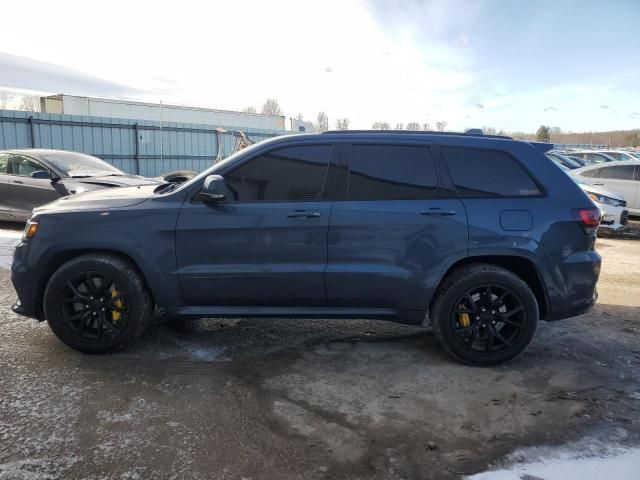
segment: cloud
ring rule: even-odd
[[[548,106],[543,109],[544,112],[551,111],[558,111],[558,109],[556,107],[552,106]]]
[[[325,67],[324,70],[326,73],[332,73],[333,71],[334,70],[330,67]]]
[[[484,109],[485,108],[483,104],[481,103],[476,103],[475,106],[480,109]]]
[[[607,105],[601,104],[600,107],[602,109],[609,109],[609,105]]]
[[[69,93],[83,95],[114,96],[121,95],[129,95],[144,92],[139,89],[91,76],[78,70],[29,58],[0,52],[0,71],[2,75],[0,80],[4,86],[44,92],[61,93]]]

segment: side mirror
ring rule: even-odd
[[[33,171],[30,175],[31,178],[38,179],[50,179],[51,177],[49,172],[42,170]]]
[[[205,201],[214,202],[224,201],[226,197],[226,188],[227,190],[225,179],[219,175],[208,175],[205,179],[199,196]]]

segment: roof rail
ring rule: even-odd
[[[501,135],[489,135],[483,134],[481,129],[470,129],[464,132],[427,131],[407,130],[374,130],[371,129],[367,130],[331,130],[321,133],[324,134],[369,134],[373,133],[396,134],[440,135],[447,136],[481,136],[487,138],[512,139],[512,137]]]

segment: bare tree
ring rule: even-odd
[[[436,123],[436,129],[441,132],[446,128],[448,122],[446,121],[439,121],[437,122]]]
[[[403,130],[404,128],[404,124],[402,123],[396,123],[395,129],[398,130]]]
[[[339,130],[348,130],[349,128],[349,119],[347,118],[336,119],[336,129]]]
[[[296,117],[296,120],[300,121],[298,122],[303,122],[304,120],[303,114],[300,112],[299,112]]]
[[[550,136],[551,140],[556,141],[559,139],[562,134],[562,131],[560,127],[556,126],[550,128]]]
[[[372,125],[372,129],[377,130],[389,130],[390,128],[389,123],[387,122],[376,122]]]
[[[14,96],[8,92],[4,91],[0,91],[0,109],[7,109],[10,104],[13,100]]]
[[[420,124],[417,122],[409,122],[408,124],[407,122],[406,128],[407,130],[416,131],[420,130]]]
[[[491,135],[496,135],[497,133],[497,132],[496,128],[492,127],[484,126],[483,127],[482,129],[484,134]]]
[[[19,106],[19,110],[27,111],[32,112],[41,112],[40,97],[35,95],[26,95],[21,97],[21,101]]]
[[[282,112],[281,108],[277,99],[273,98],[269,98],[264,104],[262,108],[262,114],[272,115],[277,116],[281,116]]]
[[[431,131],[431,127],[429,123],[423,123],[423,128],[421,128],[425,131]]]
[[[318,115],[317,120],[317,127],[318,131],[322,132],[326,132],[328,130],[329,126],[329,121],[327,116],[324,111],[320,111]]]
[[[253,106],[249,106],[242,109],[242,112],[247,113],[257,113],[257,111],[255,107]]]

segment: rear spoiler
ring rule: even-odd
[[[554,144],[542,142],[527,142],[531,145],[537,150],[543,154],[550,150],[554,149]]]

